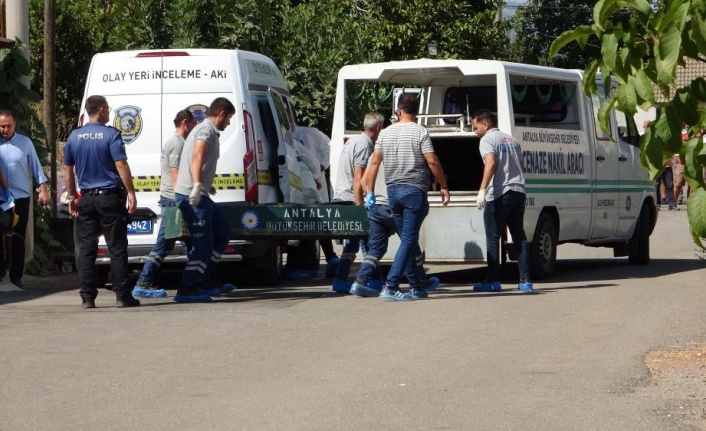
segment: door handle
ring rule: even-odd
[[[618,159],[620,162],[624,162],[627,161],[627,157],[626,157],[622,155],[621,156],[620,155]]]
[[[605,157],[601,155],[600,155],[596,157],[596,160],[599,161],[604,161],[605,159]]]

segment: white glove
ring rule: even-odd
[[[477,203],[477,208],[482,210],[485,207],[486,189],[483,189],[478,191],[477,200],[476,205]]]
[[[192,190],[189,196],[189,203],[192,205],[196,206],[200,202],[201,196],[200,191],[201,193],[201,183],[199,182],[194,182]]]

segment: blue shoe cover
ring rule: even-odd
[[[238,288],[234,285],[230,283],[224,283],[223,285],[219,286],[220,293],[223,294],[229,293],[237,289]]]
[[[479,292],[498,292],[502,291],[501,283],[497,282],[485,282],[483,283],[478,283],[474,285],[473,290]]]
[[[344,280],[336,279],[335,281],[334,279],[332,290],[335,292],[347,294],[350,293],[351,285],[351,284]]]
[[[202,294],[197,294],[193,295],[177,295],[172,299],[176,302],[181,303],[192,303],[211,302],[212,298],[208,295]]]
[[[368,283],[368,287],[373,289],[379,292],[384,288],[385,282],[384,280],[369,280]]]
[[[199,288],[198,290],[200,295],[206,295],[210,297],[217,297],[221,296],[221,292],[219,288],[205,289]]]
[[[165,298],[169,296],[164,289],[145,289],[137,287],[134,287],[132,291],[132,297],[149,298]]]
[[[437,277],[433,277],[432,275],[427,281],[427,285],[425,289],[427,293],[430,293],[434,291],[438,288],[440,284],[440,279]]]
[[[372,288],[368,286],[354,282],[349,292],[353,295],[363,297],[378,297],[380,293],[379,291]]]
[[[535,293],[532,282],[521,282],[518,286],[518,290],[524,293]]]

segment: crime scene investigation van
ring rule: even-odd
[[[132,269],[140,269],[156,240],[161,217],[158,202],[160,194],[160,157],[162,145],[174,132],[173,118],[181,109],[189,109],[200,123],[206,116],[208,106],[216,97],[225,97],[235,105],[236,111],[229,126],[220,134],[220,156],[214,181],[215,195],[211,196],[228,218],[237,207],[268,203],[302,203],[301,163],[292,141],[291,125],[290,94],[279,69],[270,58],[253,52],[215,49],[176,49],[99,53],[92,59],[81,109],[80,126],[86,121],[85,102],[90,95],[105,95],[111,109],[110,125],[121,131],[133,177],[138,206],[128,225],[129,263]],[[280,239],[231,240],[222,258],[221,266],[243,261],[246,267],[256,269],[264,284],[275,284],[280,280],[283,247],[287,244]],[[110,257],[101,237],[97,262],[100,278],[108,279]],[[183,249],[178,243],[172,254],[165,259],[165,264],[187,261]]]
[[[485,107],[497,113],[499,129],[512,135],[521,143],[527,195],[524,227],[530,244],[532,276],[537,279],[547,278],[555,271],[558,244],[569,243],[612,248],[615,256],[628,256],[631,264],[647,264],[649,260],[649,241],[657,216],[654,187],[647,170],[640,165],[639,134],[633,118],[618,111],[611,112],[609,134],[603,133],[597,121],[597,113],[603,98],[597,96],[587,97],[583,92],[581,71],[486,60],[418,60],[345,66],[339,71],[331,143],[331,170],[336,171],[344,139],[362,132],[362,113],[357,106],[394,107],[401,92],[414,92],[420,99],[419,124],[426,127],[446,175],[451,197],[449,207],[442,207],[437,183],[429,191],[430,211],[420,231],[420,245],[429,263],[485,262],[486,241],[482,212],[476,208],[476,199],[483,172],[483,162],[479,152],[480,139],[472,129],[471,117],[475,111]],[[517,259],[511,238],[504,237],[501,246],[502,261]],[[392,259],[399,243],[397,236],[392,239],[385,259]],[[368,106],[361,98],[369,97]]]

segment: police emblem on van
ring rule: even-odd
[[[113,122],[113,126],[118,129],[121,133],[125,144],[130,144],[138,138],[142,130],[143,125],[140,108],[133,106],[123,106],[115,109],[115,117]]]
[[[187,107],[186,109],[190,111],[194,116],[197,121],[197,123],[201,123],[207,116],[208,112],[208,106],[201,104],[194,104]]]

